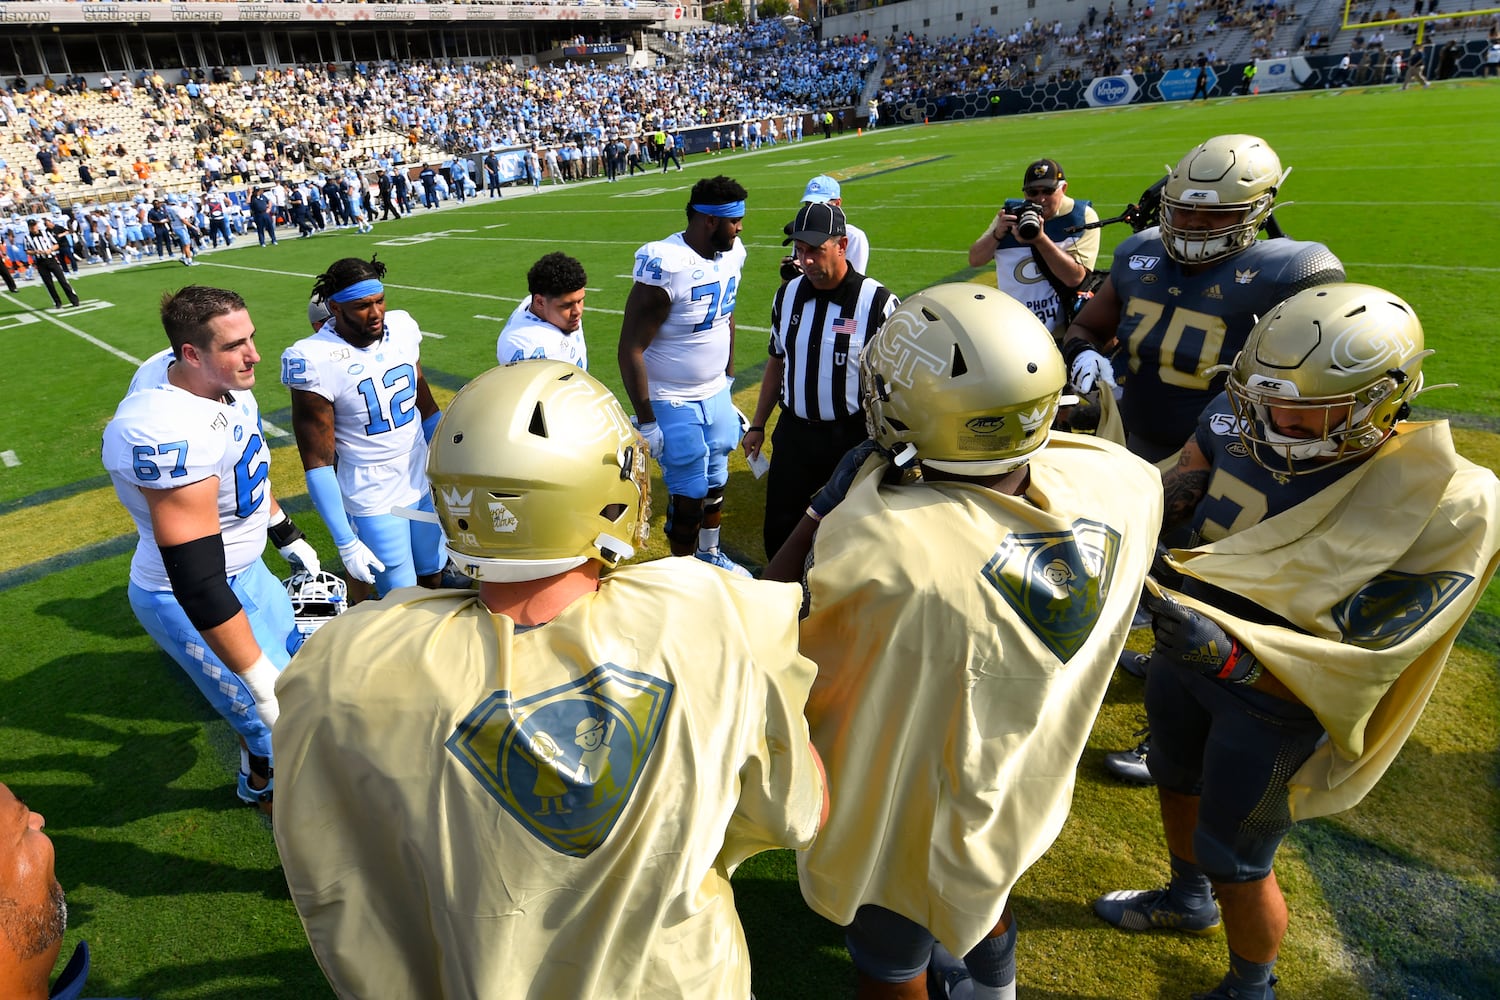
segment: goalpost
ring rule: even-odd
[[[1386,0],[1386,16],[1375,15],[1369,20],[1358,20],[1362,13],[1355,8],[1368,6],[1377,7],[1382,0],[1374,0],[1373,4],[1368,0],[1344,0],[1341,30],[1357,29],[1369,27],[1417,24],[1415,40],[1417,44],[1423,43],[1426,25],[1431,22],[1450,21],[1500,13],[1500,7],[1475,7],[1462,10],[1436,11],[1421,15],[1393,16],[1397,5],[1402,0]],[[1453,0],[1446,0],[1451,4]]]

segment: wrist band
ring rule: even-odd
[[[753,425],[746,428],[746,433],[755,432],[759,432],[764,433],[765,429],[763,425]]]

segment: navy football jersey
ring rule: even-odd
[[[1194,442],[1213,467],[1203,499],[1197,504],[1190,525],[1191,534],[1188,547],[1209,543],[1237,533],[1289,509],[1322,491],[1336,480],[1358,467],[1358,463],[1345,463],[1294,476],[1273,472],[1256,462],[1237,431],[1238,419],[1226,394],[1220,393],[1200,415]],[[1264,624],[1285,624],[1282,620],[1235,595],[1190,578],[1184,580],[1183,592],[1238,616]]]
[[[1175,449],[1193,435],[1199,413],[1223,389],[1224,375],[1204,376],[1206,369],[1233,362],[1258,317],[1289,296],[1311,286],[1345,280],[1340,261],[1323,244],[1285,239],[1262,240],[1189,276],[1166,252],[1158,229],[1152,228],[1127,238],[1116,250],[1110,275],[1122,306],[1117,335],[1126,353],[1128,368],[1121,407],[1125,430],[1155,444]]]

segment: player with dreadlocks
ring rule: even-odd
[[[312,335],[294,343],[282,355],[282,381],[291,391],[293,424],[312,502],[330,531],[350,578],[375,587],[381,596],[396,588],[415,585],[438,586],[443,566],[442,536],[436,525],[395,516],[392,509],[414,505],[433,510],[424,469],[428,442],[441,416],[419,362],[421,335],[415,320],[405,311],[388,311],[382,281],[388,268],[373,256],[368,261],[350,256],[336,261],[316,279],[312,291],[331,311],[328,320]]]

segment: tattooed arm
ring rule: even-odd
[[[1205,496],[1212,469],[1212,465],[1199,447],[1195,439],[1191,437],[1182,448],[1177,465],[1163,475],[1164,500],[1163,529],[1164,534],[1189,520],[1198,504]]]

